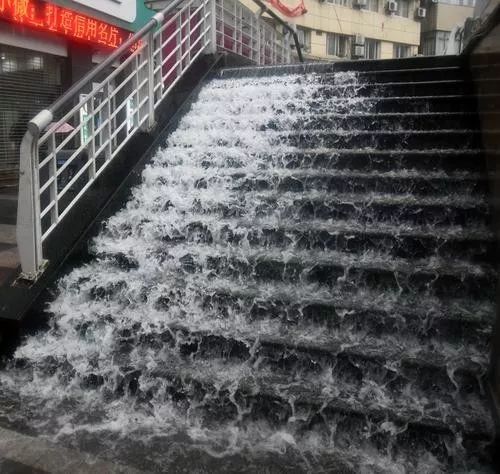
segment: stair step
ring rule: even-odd
[[[196,170],[189,166],[180,165],[169,168],[169,175],[159,173],[155,179],[149,179],[150,184],[191,186],[200,189],[205,189],[225,187],[229,190],[243,192],[270,190],[297,193],[325,191],[339,193],[366,193],[371,192],[401,194],[413,193],[417,196],[442,195],[449,191],[467,195],[486,194],[488,187],[487,179],[479,173],[451,172],[431,172],[411,171],[369,172],[345,170],[300,170],[294,169],[256,170],[244,168],[206,169],[200,168]]]
[[[252,134],[251,138],[272,147],[283,145],[300,149],[320,148],[337,149],[383,149],[390,150],[411,149],[425,149],[434,150],[443,148],[451,145],[458,149],[477,149],[481,144],[482,132],[473,130],[445,130],[423,131],[414,130],[380,131],[346,131],[340,130],[332,131],[314,130],[303,132],[284,133],[269,131],[256,131]],[[176,138],[183,140],[184,148],[192,146],[219,147],[224,146],[235,147],[241,142],[241,134],[234,130],[225,132],[223,136],[217,133],[206,134],[202,137],[196,136],[189,132],[178,131]]]
[[[483,374],[487,364],[487,358],[480,356],[473,351],[469,353],[464,349],[460,357],[453,353],[453,347],[448,344],[435,342],[433,349],[427,349],[409,339],[397,339],[387,334],[383,342],[372,337],[355,335],[349,338],[318,334],[314,341],[306,339],[303,335],[289,329],[278,336],[261,335],[255,332],[249,333],[236,330],[229,336],[215,330],[195,331],[181,323],[169,325],[168,334],[163,333],[163,340],[170,339],[169,344],[176,346],[182,355],[209,359],[223,357],[229,360],[255,362],[262,368],[268,368],[275,372],[290,375],[310,371],[317,374],[327,370],[334,370],[337,376],[348,380],[352,375],[349,370],[358,365],[360,361],[367,361],[366,380],[376,376],[372,369],[387,367],[382,377],[409,377],[416,369],[435,374],[436,393],[440,384],[446,385],[449,379],[457,383],[456,389],[460,393],[470,393],[470,378]],[[418,389],[419,382],[413,381]],[[426,385],[429,380],[421,380]]]
[[[347,253],[362,254],[371,251],[381,251],[392,257],[424,259],[433,257],[466,259],[472,262],[489,262],[495,253],[495,240],[491,231],[485,227],[470,229],[458,226],[420,225],[385,222],[361,222],[357,219],[351,220],[311,220],[304,222],[283,219],[272,215],[266,218],[238,219],[215,219],[210,215],[198,215],[192,217],[191,222],[181,226],[166,224],[164,219],[160,217],[148,220],[149,228],[164,241],[173,242],[214,243],[236,247],[260,247],[264,249],[284,248],[290,251],[299,250],[336,250]],[[114,221],[113,237],[119,239],[128,233],[130,228],[129,221]]]
[[[205,249],[199,243],[195,247],[179,245],[174,252],[180,257],[176,265],[180,264],[185,272],[193,273],[198,271],[215,275],[257,281],[280,281],[294,283],[304,282],[317,283],[329,288],[351,288],[361,286],[380,290],[395,289],[410,294],[421,291],[443,296],[458,296],[465,293],[473,297],[483,295],[493,298],[496,276],[494,270],[483,264],[475,264],[468,262],[448,261],[436,258],[420,260],[396,258],[392,258],[388,255],[372,252],[361,255],[337,252],[294,251],[285,256],[283,252],[247,250],[243,253],[210,247]],[[167,248],[159,257],[160,261],[171,257]]]
[[[279,247],[289,250],[337,250],[342,252],[362,254],[369,251],[384,251],[391,257],[412,258],[429,258],[433,257],[452,258],[465,258],[473,262],[488,261],[494,253],[495,245],[493,235],[485,229],[474,232],[462,232],[462,228],[449,228],[410,226],[401,226],[381,223],[362,225],[357,221],[311,222],[303,224],[272,219],[244,221],[218,220],[215,226],[213,221],[200,219],[186,226],[181,232],[186,240],[209,243],[213,241],[223,244],[258,247],[266,249]]]
[[[311,283],[335,290],[352,291],[353,288],[363,287],[381,291],[393,290],[412,295],[420,292],[442,297],[458,297],[466,293],[469,297],[494,297],[496,273],[493,267],[485,263],[475,263],[466,260],[435,257],[421,259],[394,257],[387,253],[378,251],[367,251],[363,254],[335,251],[301,250],[263,249],[248,248],[215,243],[207,244],[197,241],[190,243],[165,234],[162,239],[167,243],[153,251],[158,265],[165,271],[169,270],[189,274],[199,274],[228,278],[234,278],[239,281],[256,282]],[[112,255],[117,252],[112,248],[112,238],[108,243],[103,242],[99,248],[97,253]]]
[[[457,112],[437,113],[416,113],[346,114],[333,114],[317,115],[309,117],[293,128],[297,130],[332,129],[344,130],[375,131],[399,131],[412,130],[421,131],[463,129],[465,128],[474,130],[478,127],[477,120],[477,115],[472,113]],[[490,113],[491,118],[500,117],[500,114],[494,113]],[[273,128],[272,123],[265,127],[266,129]]]
[[[259,127],[259,131],[274,130],[286,131],[311,130],[340,130],[349,131],[356,130],[365,131],[369,130],[376,131],[400,131],[409,130],[426,131],[461,129],[469,129],[474,130],[479,127],[477,114],[468,112],[432,112],[427,113],[382,113],[378,114],[366,113],[340,114],[331,113],[312,115],[296,121],[288,117],[283,118],[275,117],[266,124]],[[212,130],[216,128],[226,129],[230,128],[239,131],[248,130],[248,127],[259,122],[261,115],[246,115],[244,119],[235,120],[234,116],[230,114],[221,114],[216,118],[200,114],[183,120],[180,130],[194,127],[199,130]],[[487,115],[493,120],[500,116],[498,112],[492,112]]]
[[[365,82],[362,77],[357,77],[357,81],[352,84],[345,84],[327,83],[313,92],[313,98],[332,98],[336,97],[341,98],[347,95],[355,95],[356,97],[405,96],[415,97],[418,96],[434,96],[447,95],[452,90],[454,94],[461,95],[467,95],[473,93],[471,84],[461,79],[453,80],[441,80],[406,82]],[[491,80],[485,86],[499,86],[500,82],[496,81],[491,85]]]
[[[285,327],[295,326],[307,331],[310,325],[318,325],[326,328],[348,333],[382,337],[387,334],[445,341],[459,345],[481,345],[484,341],[484,335],[490,332],[494,322],[495,307],[487,301],[474,301],[462,299],[440,299],[433,297],[419,297],[403,296],[398,292],[386,292],[382,295],[367,289],[355,289],[351,291],[328,292],[315,285],[308,285],[300,289],[293,285],[281,284],[250,286],[237,286],[233,280],[213,280],[209,286],[204,287],[203,308],[207,313],[226,317],[230,314],[237,314],[249,321],[264,321],[268,318],[279,321]],[[161,297],[158,302],[164,301]]]
[[[297,150],[291,148],[271,154],[264,152],[249,151],[244,153],[235,147],[214,147],[207,150],[197,147],[190,149],[176,147],[175,151],[178,163],[184,163],[196,157],[200,160],[200,165],[202,169],[218,168],[223,169],[227,167],[243,168],[251,164],[261,170],[286,168],[291,169],[329,169],[390,172],[400,170],[452,172],[458,171],[485,172],[485,167],[481,150],[461,150],[455,149],[433,150],[365,150],[343,149],[329,150],[324,148]]]
[[[464,81],[464,73],[462,68],[455,66],[417,69],[413,68],[370,70],[329,70],[319,72],[299,71],[289,76],[288,81],[292,84],[305,84],[313,82],[323,84],[333,84],[340,85],[353,82],[355,79],[359,83],[369,84],[373,83],[378,84],[391,83],[395,84],[402,83],[434,82],[445,81]],[[270,74],[268,70],[262,70],[260,77],[250,75],[235,79],[229,76],[232,71],[222,70],[222,76],[209,83],[212,90],[250,87],[259,85],[263,89],[270,84],[274,84],[282,78],[278,75]],[[496,76],[491,74],[490,79],[496,80]]]
[[[265,407],[259,406],[264,402],[274,406],[276,419],[282,419],[284,423],[310,422],[317,414],[334,412],[345,415],[365,418],[367,422],[379,425],[390,422],[399,426],[416,425],[424,427],[432,432],[445,433],[463,432],[466,437],[483,438],[488,439],[491,422],[486,411],[478,413],[464,400],[462,410],[457,409],[450,404],[442,403],[439,407],[433,404],[416,408],[412,404],[413,400],[403,400],[392,397],[390,393],[378,393],[381,399],[379,404],[373,399],[375,387],[366,386],[359,397],[359,388],[355,386],[346,386],[339,388],[334,379],[317,380],[319,378],[305,376],[303,380],[293,380],[265,370],[263,374],[252,371],[236,385],[230,375],[242,368],[223,360],[204,361],[196,358],[195,362],[178,361],[174,363],[180,366],[179,372],[159,369],[155,376],[172,380],[174,390],[191,391],[186,386],[195,385],[207,395],[216,391],[251,408],[245,415],[252,416],[253,410],[260,411]],[[296,414],[307,414],[303,420]],[[219,398],[220,406],[224,407],[224,403]]]
[[[299,84],[304,86],[297,96],[301,98],[308,97],[310,93],[308,87],[313,87],[311,98],[325,99],[355,97],[414,96],[429,96],[448,95],[452,90],[455,95],[467,95],[473,93],[472,84],[462,79],[403,82],[370,82],[365,80],[362,75],[353,74],[347,75],[338,73],[330,76],[316,76],[296,77],[291,81],[295,85]],[[250,97],[258,98],[267,95],[266,91],[259,81],[253,84],[249,83],[243,87],[230,86],[214,88],[205,94],[212,100],[221,101],[225,99],[240,100]],[[500,81],[486,80],[484,86],[490,86],[497,90]],[[274,83],[271,78],[269,84]]]
[[[387,171],[402,169],[419,170],[436,170],[447,172],[466,170],[471,172],[484,171],[484,164],[481,150],[458,150],[454,149],[434,150],[400,150],[396,151],[374,150],[325,150],[320,148],[291,153],[285,153],[276,160],[277,166],[281,165],[290,169],[304,168],[327,169],[368,170]]]
[[[227,68],[220,71],[214,76],[219,79],[213,82],[240,81],[243,85],[247,81],[253,81],[257,79],[264,84],[269,77],[275,78],[286,75],[290,78],[299,75],[311,74],[318,75],[338,74],[343,72],[361,74],[386,74],[390,79],[397,78],[399,73],[408,74],[407,80],[425,80],[424,77],[434,79],[440,78],[442,72],[452,72],[454,77],[463,77],[464,71],[461,64],[456,57],[446,56],[432,57],[435,63],[429,62],[430,57],[422,58],[399,58],[395,60],[343,61],[323,63],[311,63],[272,67],[268,66],[260,67]],[[423,77],[418,74],[425,73]]]
[[[477,100],[484,100],[487,108],[490,103],[490,108],[484,109],[490,112],[495,112],[495,105],[498,95],[494,94],[480,96],[468,95],[449,94],[437,96],[399,97],[395,96],[387,97],[355,97],[324,99],[306,99],[298,100],[292,96],[281,100],[272,100],[262,97],[249,102],[243,99],[235,99],[228,103],[222,99],[218,101],[213,98],[201,98],[193,107],[193,112],[206,115],[216,107],[220,107],[219,103],[224,102],[224,108],[236,117],[248,114],[268,113],[281,114],[293,113],[299,116],[307,116],[319,114],[360,112],[369,113],[400,113],[404,111],[414,113],[443,112],[468,112],[476,110]]]
[[[395,97],[397,96],[355,99],[354,110],[358,110],[374,112],[399,112],[404,111],[425,113],[428,112],[466,112],[475,109],[478,98],[472,95],[466,95],[448,94],[450,95],[409,97]],[[322,101],[310,101],[311,110],[322,113],[328,112],[327,107],[330,106],[328,99]],[[346,99],[339,103],[337,98],[337,105],[330,104],[339,112],[346,112],[351,108],[353,108],[353,104],[348,104],[353,100]],[[491,107],[488,111],[496,111],[492,103],[498,96],[492,95],[484,98],[490,101]],[[290,110],[294,110],[294,106],[289,106]]]
[[[343,149],[354,148],[383,149],[393,150],[404,149],[440,149],[452,145],[459,149],[477,149],[481,143],[481,132],[470,130],[446,130],[424,131],[361,131],[357,130],[352,132],[336,131],[338,132],[312,131],[281,136],[280,142],[299,148],[318,148],[322,147],[333,149],[339,148]]]
[[[363,223],[378,222],[396,222],[395,215],[400,223],[413,223],[423,225],[440,225],[483,226],[488,225],[490,218],[489,208],[486,200],[475,196],[456,195],[424,197],[418,198],[412,195],[397,195],[377,193],[355,194],[312,192],[305,196],[301,196],[296,193],[287,193],[263,192],[247,193],[242,199],[219,203],[212,193],[199,189],[197,193],[192,193],[193,207],[191,211],[196,214],[205,215],[219,215],[225,218],[243,217],[260,218],[273,215],[285,219],[308,221],[312,219],[327,220],[331,219],[351,220],[356,219]],[[252,203],[247,208],[246,203]]]
[[[277,172],[271,172],[266,170],[255,173],[238,170],[228,175],[221,174],[212,178],[208,172],[205,178],[198,182],[198,186],[215,186],[232,178],[232,189],[243,191],[250,191],[271,190],[300,193],[314,191],[319,192],[323,191],[339,193],[367,193],[372,192],[402,194],[413,193],[418,196],[423,196],[435,194],[445,194],[448,189],[466,195],[485,194],[487,190],[487,179],[479,174],[399,171],[391,172],[364,172],[337,170],[284,170]]]

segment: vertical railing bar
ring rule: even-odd
[[[148,63],[147,67],[148,81],[148,115],[147,126],[150,131],[155,125],[155,83],[154,60],[155,54],[154,41],[155,43],[154,34],[154,30],[151,30],[148,35],[147,58]]]
[[[92,163],[89,169],[89,180],[93,180],[96,175],[96,158],[95,135],[95,114],[94,97],[89,98],[89,104],[90,108],[89,112],[90,120],[90,133],[91,137],[90,146],[90,151],[88,151],[88,158]]]
[[[177,68],[177,76],[180,76],[182,73],[182,65],[180,59],[181,61],[182,55],[182,30],[181,32],[182,26],[182,13],[180,13],[177,18],[178,26],[177,24],[176,46],[178,46],[176,54]]]
[[[113,141],[111,137],[113,136],[113,124],[115,120],[115,117],[112,117],[112,106],[111,101],[116,99],[112,97],[111,90],[111,84],[108,80],[105,85],[106,97],[107,97],[106,112],[106,118],[107,122],[106,127],[107,131],[107,135],[106,139],[108,143],[105,153],[105,161],[109,161],[111,159],[113,152]]]
[[[58,218],[59,213],[58,208],[58,191],[57,160],[57,156],[55,152],[51,161],[51,176],[48,177],[53,179],[52,183],[50,187],[50,196],[51,202],[55,202],[51,210],[51,220],[50,224],[56,223]],[[51,136],[51,142],[52,150],[56,150],[56,143],[55,130]]]
[[[186,66],[189,66],[191,62],[191,27],[192,13],[191,8],[188,8],[187,11],[188,21],[186,26],[187,34],[186,46],[187,50],[187,54],[186,58],[187,64]]]

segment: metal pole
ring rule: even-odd
[[[210,6],[211,10],[210,17],[211,21],[210,38],[210,45],[209,50],[211,54],[216,54],[217,50],[217,28],[216,5],[216,0],[210,0]]]
[[[20,151],[21,155],[16,235],[22,270],[20,278],[31,281],[35,281],[42,270],[44,264],[42,250],[42,237],[40,211],[40,193],[38,159],[38,139],[40,131],[39,124],[51,123],[53,117],[49,111],[43,111],[30,122],[30,126],[23,138]]]
[[[152,130],[156,124],[155,117],[155,103],[154,90],[155,86],[154,61],[155,52],[154,41],[154,30],[152,30],[148,33],[147,40],[147,57],[148,65],[147,69],[148,79],[148,118],[146,122],[147,124],[148,130]]]

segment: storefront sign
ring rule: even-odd
[[[136,20],[137,14],[137,0],[73,0],[73,1],[94,9],[111,16],[132,23]]]
[[[0,19],[2,19],[38,29],[63,35],[81,41],[92,43],[102,47],[117,48],[130,36],[130,32],[123,29],[72,10],[37,0],[0,0]]]
[[[155,12],[150,8],[146,7],[145,0],[46,0],[53,4],[78,12],[93,18],[97,18],[105,22],[127,30],[136,32],[146,24],[154,16]]]

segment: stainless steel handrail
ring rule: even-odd
[[[290,57],[290,47],[287,35],[279,33],[263,19],[237,0],[174,0],[102,62],[75,84],[49,107],[39,113],[30,121],[21,145],[17,233],[18,247],[24,279],[35,281],[44,268],[43,243],[138,130],[150,130],[155,124],[155,111],[193,62],[202,54],[225,50],[244,56],[258,64],[274,64],[287,62]],[[69,121],[73,128],[62,140],[56,135],[60,126]],[[224,1],[233,5],[239,16],[232,19],[224,12]],[[243,26],[242,18],[251,20],[250,31]],[[298,38],[291,27],[278,20],[294,36],[297,44]],[[226,29],[233,32],[231,39],[226,36]]]

